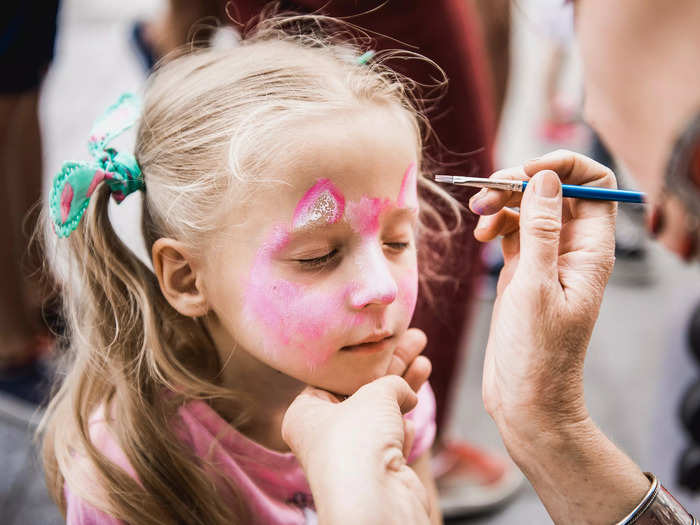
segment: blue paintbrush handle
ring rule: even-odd
[[[645,198],[644,193],[632,191],[620,190],[585,186],[569,185],[562,185],[562,193],[564,197],[570,197],[584,199],[638,203],[645,203]],[[523,192],[529,183],[527,181],[523,181]]]

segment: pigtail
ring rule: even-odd
[[[162,294],[155,276],[118,238],[108,218],[108,199],[138,189],[139,176],[145,186],[142,230],[148,251],[158,237],[174,237],[195,250],[211,249],[210,243],[218,238],[221,219],[261,182],[260,176],[279,154],[279,134],[312,117],[374,104],[398,109],[416,132],[416,147],[419,152],[430,130],[418,95],[419,87],[384,64],[388,59],[425,59],[414,53],[381,52],[365,58],[364,40],[353,41],[349,24],[318,15],[264,18],[235,49],[199,49],[161,65],[148,82],[133,158],[105,148],[109,135],[96,134],[93,155],[100,166],[71,163],[52,198],[45,219],[59,236],[52,265],[62,289],[69,344],[64,360],[65,376],[42,422],[44,461],[49,489],[65,514],[64,486],[95,507],[127,523],[150,524],[162,523],[225,524],[245,522],[244,506],[233,488],[216,475],[215,467],[193,454],[177,431],[177,411],[187,400],[223,398],[243,406],[241,395],[217,384],[221,367],[215,347],[201,320],[186,318],[173,309]],[[459,205],[433,182],[421,176],[421,241],[434,241],[428,250],[419,250],[419,257],[427,256],[423,276],[437,257],[445,254],[449,229],[459,226]],[[136,480],[105,456],[94,435],[97,427],[106,429],[124,453]],[[455,224],[443,221],[443,205],[455,212]],[[108,178],[116,164],[121,177]],[[103,413],[105,422],[97,424],[94,417]],[[246,417],[242,408],[234,426]]]
[[[68,265],[66,271],[71,280],[66,285],[65,315],[68,323],[70,346],[66,358],[71,369],[47,409],[43,455],[49,489],[65,514],[64,483],[93,506],[128,523],[150,524],[179,523],[237,523],[232,509],[217,496],[211,476],[175,434],[172,423],[183,397],[192,397],[197,383],[209,385],[195,375],[165,345],[168,333],[189,335],[177,345],[183,359],[199,362],[204,352],[214,356],[207,336],[197,321],[183,317],[167,303],[152,272],[118,238],[108,218],[109,187],[102,185],[95,193],[82,221],[68,238],[58,241]],[[103,409],[105,423],[136,474],[136,480],[102,454],[93,441],[91,416]],[[176,383],[184,384],[189,393],[175,387]]]

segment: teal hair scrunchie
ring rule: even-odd
[[[81,162],[69,161],[64,163],[61,170],[54,178],[49,198],[49,206],[53,229],[59,237],[68,237],[77,227],[96,188],[103,182],[109,185],[113,199],[118,203],[131,193],[145,188],[142,173],[134,156],[108,147],[109,142],[128,129],[137,121],[140,115],[140,101],[137,96],[128,93],[123,95],[94,123],[88,143],[88,149],[95,161],[89,162]]]

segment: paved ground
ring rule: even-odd
[[[651,282],[644,286],[631,283],[634,273],[620,261],[606,296],[598,326],[592,339],[586,371],[586,395],[593,417],[605,431],[645,469],[656,472],[669,487],[674,487],[674,466],[685,439],[677,423],[677,401],[684,389],[699,373],[689,358],[685,346],[685,324],[693,307],[700,301],[700,280],[696,269],[685,266],[652,245],[648,257]],[[57,170],[63,160],[86,158],[85,142],[92,120],[124,90],[138,89],[143,76],[127,42],[130,19],[157,7],[158,2],[67,0],[64,4],[56,62],[47,79],[41,107],[47,174]],[[60,524],[61,517],[48,499],[31,440],[31,427],[26,421],[30,411],[8,399],[0,397],[0,463],[4,475],[0,476],[0,522],[7,524]],[[536,121],[532,109],[542,105],[537,73],[541,71],[543,42],[529,18],[521,14],[516,25],[514,75],[499,153],[502,164],[518,162],[552,147],[533,138]],[[480,371],[492,300],[492,287],[485,281],[479,300],[479,307],[468,345],[468,357],[462,364],[452,433],[494,448],[500,447],[499,435],[480,404]],[[508,508],[498,514],[463,523],[485,525],[549,523],[548,517],[532,490],[527,488]],[[679,491],[680,498],[695,512],[700,512],[700,502]]]

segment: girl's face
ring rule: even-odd
[[[284,184],[266,184],[255,194],[244,212],[232,212],[232,224],[222,248],[206,264],[204,284],[212,315],[210,327],[224,361],[236,346],[258,361],[304,383],[345,394],[386,373],[399,336],[408,328],[416,302],[418,284],[415,232],[418,211],[416,138],[406,118],[387,109],[375,109],[359,113],[347,113],[304,124],[279,145],[279,168],[261,174],[261,179],[280,179]],[[235,366],[235,351],[230,366]]]

